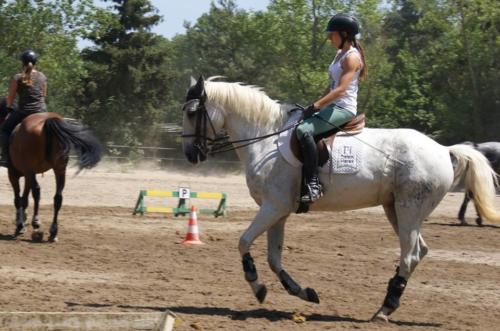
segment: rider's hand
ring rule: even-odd
[[[8,113],[12,112],[13,111],[13,107],[6,107]]]
[[[303,113],[303,119],[307,119],[311,117],[315,113],[319,111],[320,110],[313,105],[315,104],[310,104],[310,105],[304,108]]]

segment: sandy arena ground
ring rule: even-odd
[[[265,304],[257,303],[244,279],[237,246],[239,238],[257,209],[248,194],[242,174],[218,175],[205,171],[200,175],[160,170],[136,170],[123,166],[103,164],[74,178],[74,169],[70,170],[60,220],[59,243],[31,243],[30,230],[20,239],[14,240],[12,196],[5,170],[1,169],[0,224],[0,311],[162,311],[167,308],[176,313],[180,321],[174,330],[411,330],[498,330],[500,323],[500,227],[491,225],[480,228],[475,226],[457,227],[456,215],[462,198],[461,193],[449,193],[423,227],[423,233],[431,252],[420,264],[409,282],[399,310],[391,316],[390,324],[369,323],[369,319],[382,302],[388,281],[398,260],[399,244],[381,208],[338,213],[315,213],[291,216],[288,222],[283,258],[285,268],[302,286],[316,289],[322,302],[318,305],[307,303],[287,294],[267,265],[265,237],[259,238],[252,251],[260,277],[269,289]],[[180,244],[187,228],[187,218],[159,215],[131,216],[140,189],[175,190],[179,185],[188,186],[194,191],[225,191],[229,197],[229,215],[220,219],[198,216],[202,240],[207,244],[197,247],[185,247]],[[42,221],[46,230],[50,224],[54,183],[52,174],[48,172],[40,181],[42,189]],[[299,325],[291,317],[298,313],[307,319]],[[467,214],[469,223],[473,223],[474,212],[471,204]],[[195,202],[200,207],[214,205],[215,201]],[[159,205],[162,201],[149,199],[150,204]],[[500,211],[500,196],[496,204]]]

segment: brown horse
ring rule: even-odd
[[[33,231],[32,236],[33,240],[42,241],[43,233],[40,229],[39,211],[40,187],[36,178],[36,174],[45,172],[51,169],[54,171],[56,183],[56,192],[54,198],[54,208],[53,221],[50,228],[49,241],[56,241],[58,230],[58,213],[61,207],[63,198],[62,193],[65,183],[66,168],[68,163],[71,146],[77,152],[79,169],[94,167],[99,162],[102,154],[102,147],[98,140],[82,125],[69,123],[56,113],[45,112],[32,114],[24,119],[14,130],[11,136],[9,149],[10,159],[8,170],[9,179],[13,188],[15,197],[14,202],[16,210],[16,224],[15,237],[26,232],[25,223],[27,218],[26,209],[28,205],[28,197],[31,190],[34,201],[34,206],[32,222]],[[21,197],[19,178],[25,176],[25,187]]]

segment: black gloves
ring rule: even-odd
[[[303,113],[303,119],[307,119],[311,117],[314,113],[318,112],[320,109],[317,108],[313,105],[315,104],[311,104],[304,108]]]

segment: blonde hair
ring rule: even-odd
[[[33,82],[32,79],[31,75],[34,67],[34,64],[31,62],[29,62],[25,67],[23,72],[21,76],[21,82],[28,86],[31,86]]]

